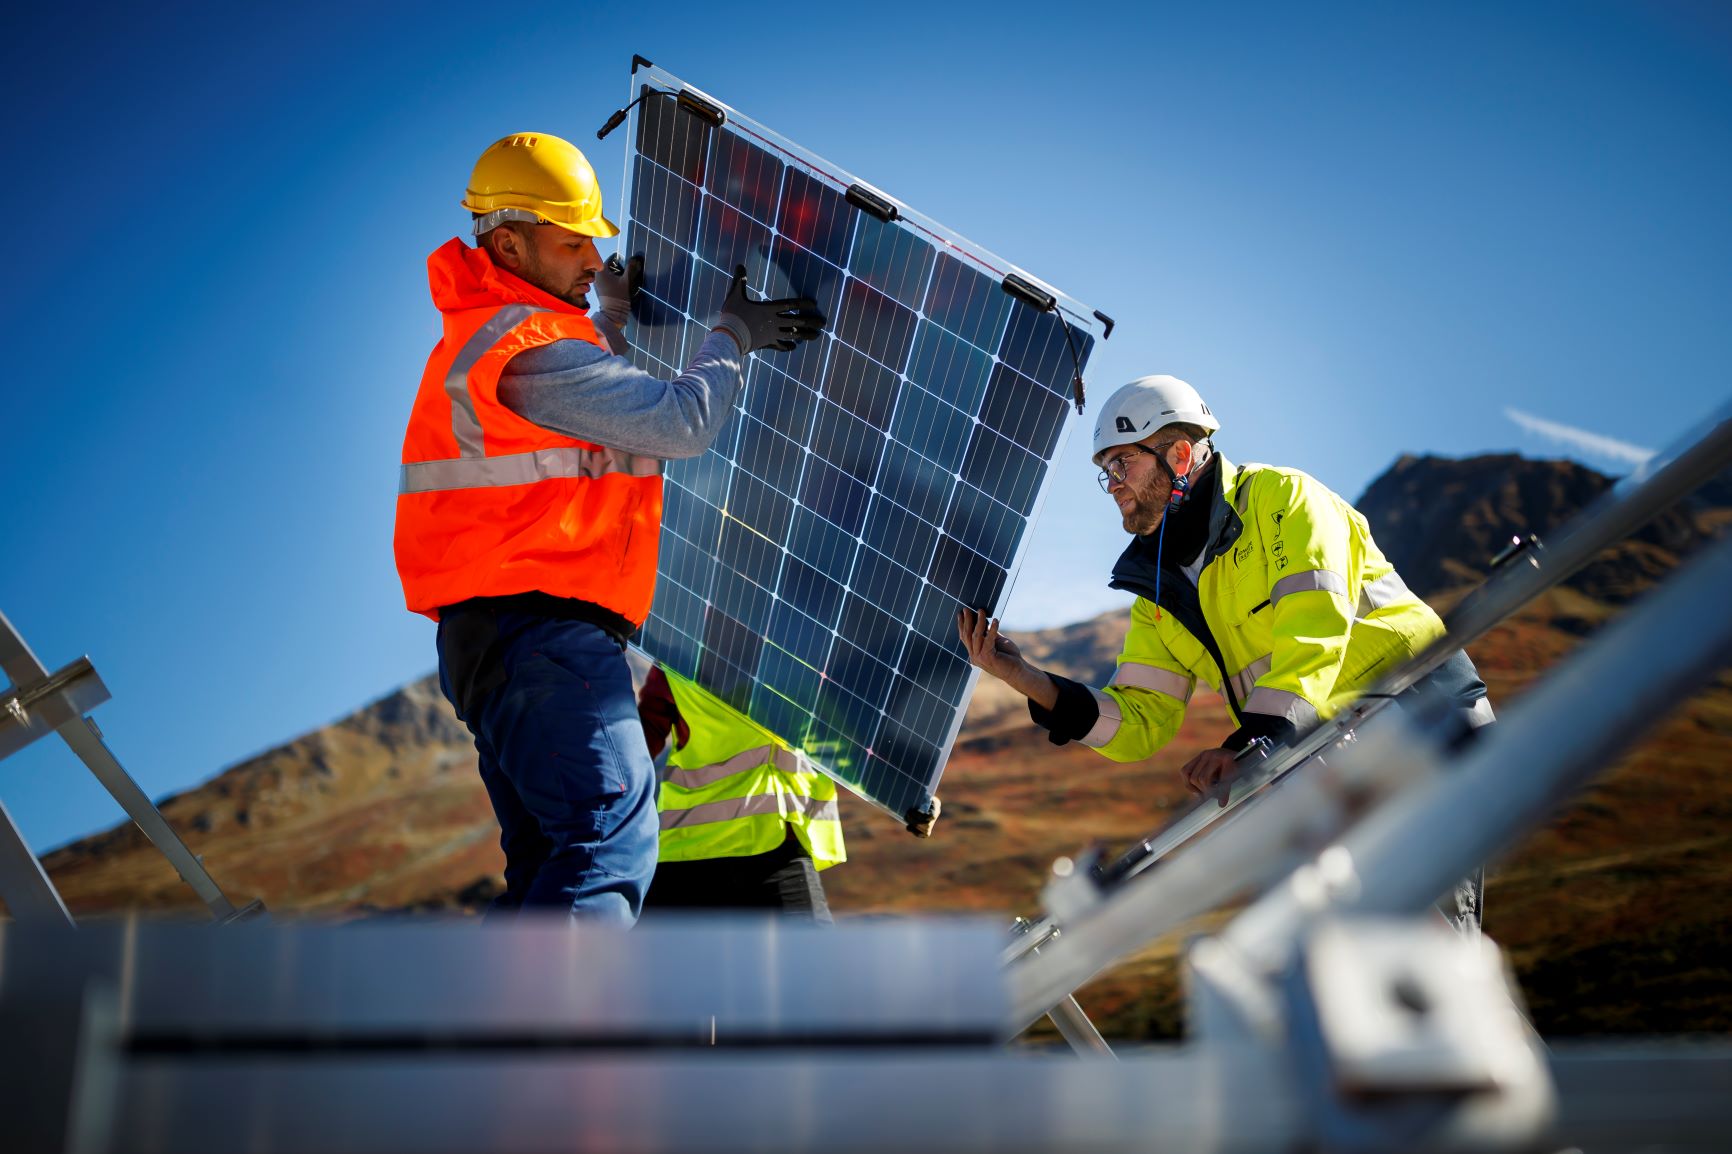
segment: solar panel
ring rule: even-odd
[[[1072,381],[1112,322],[641,59],[634,68],[621,252],[645,254],[645,284],[628,331],[636,364],[667,379],[678,374],[709,330],[737,264],[745,264],[752,289],[769,297],[812,296],[830,322],[824,337],[788,352],[752,355],[738,413],[702,457],[667,462],[660,561],[653,608],[636,643],[646,655],[703,686],[807,753],[827,774],[895,815],[928,810],[976,678],[955,633],[954,615],[961,604],[1001,613],[1071,409]]]

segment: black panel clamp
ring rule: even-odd
[[[1083,413],[1085,402],[1085,387],[1081,372],[1080,359],[1069,324],[1058,307],[1056,295],[1016,273],[1009,273],[1002,279],[1001,286],[1004,292],[1043,313],[1054,313],[1059,320],[1073,361],[1073,397],[1077,413]],[[1111,327],[1110,319],[1102,318],[1109,332]]]
[[[888,223],[894,222],[900,218],[899,210],[896,204],[870,187],[860,183],[849,185],[845,193],[845,199],[849,204],[883,222]]]

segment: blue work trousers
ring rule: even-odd
[[[559,909],[583,919],[629,926],[636,922],[655,867],[659,837],[654,770],[639,722],[631,676],[620,644],[595,624],[503,609],[458,606],[442,612],[438,638],[442,688],[475,738],[481,776],[500,824],[506,886],[487,916],[513,916],[519,909]]]

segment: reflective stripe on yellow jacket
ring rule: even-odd
[[[1283,716],[1302,731],[1331,714],[1377,678],[1444,634],[1442,622],[1404,583],[1378,548],[1362,515],[1321,483],[1300,471],[1254,464],[1236,468],[1222,458],[1212,533],[1195,591],[1202,618],[1222,657],[1219,665],[1196,634],[1167,606],[1157,615],[1152,588],[1115,570],[1115,585],[1139,593],[1113,682],[1095,693],[1100,717],[1083,741],[1116,761],[1145,759],[1175,736],[1198,678],[1224,696],[1237,712]],[[1163,604],[1176,575],[1169,563],[1162,590]]]
[[[790,827],[819,870],[846,860],[834,781],[817,769],[803,754],[687,679],[663,669],[678,709],[689,730],[689,739],[671,752],[657,802],[661,817],[659,860],[671,862],[749,856],[771,851],[782,844]]]

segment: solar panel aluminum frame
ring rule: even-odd
[[[932,405],[949,417],[960,416],[1003,436],[1008,429],[982,421],[983,409],[1000,374],[1008,383],[997,390],[1002,397],[1023,384],[1046,389],[1066,399],[1060,416],[1048,433],[1044,452],[1036,453],[1026,445],[1005,440],[1032,462],[1039,476],[1021,511],[987,484],[965,483],[963,462],[955,463],[941,480],[945,505],[941,520],[963,513],[953,502],[963,489],[989,500],[989,514],[1018,516],[1014,544],[1002,561],[976,552],[970,544],[952,538],[949,528],[934,528],[935,548],[952,539],[954,554],[968,553],[973,560],[992,562],[987,572],[1002,571],[1003,579],[981,606],[997,617],[1008,601],[1028,545],[1029,530],[1043,508],[1051,481],[1051,468],[1071,421],[1068,388],[1071,371],[1080,373],[1096,341],[1106,338],[1112,327],[1111,319],[967,240],[937,222],[863,182],[670,73],[634,60],[627,129],[629,142],[620,210],[621,253],[649,250],[646,288],[628,331],[638,364],[668,377],[681,371],[721,305],[732,260],[717,256],[731,233],[757,237],[764,255],[754,270],[748,260],[749,279],[755,292],[776,296],[813,292],[791,267],[777,265],[771,251],[783,253],[782,238],[790,261],[802,261],[837,280],[833,301],[820,298],[833,324],[814,350],[754,355],[749,364],[742,405],[752,391],[778,388],[774,372],[784,380],[798,376],[791,363],[806,355],[821,357],[825,370],[838,377],[846,375],[834,368],[840,356],[858,360],[863,376],[890,374],[892,407],[913,386],[923,395],[910,404],[933,400],[922,381],[914,379],[912,365],[889,370],[874,359],[875,349],[863,348],[878,330],[868,328],[839,339],[836,328],[849,322],[838,314],[837,304],[852,282],[864,296],[882,296],[914,314],[908,343],[927,318],[922,306],[932,304],[940,272],[966,280],[976,290],[989,283],[995,309],[1004,302],[990,328],[982,321],[977,331],[959,332],[962,323],[931,320],[934,343],[948,337],[966,354],[977,354],[987,362],[977,375],[984,381],[970,405],[951,413],[948,405]],[[891,761],[865,742],[849,737],[868,761],[874,758],[918,789],[893,792],[868,788],[863,772],[858,780],[826,759],[824,748],[810,734],[791,733],[759,716],[752,718],[796,745],[803,745],[815,766],[859,796],[901,820],[913,811],[930,811],[936,785],[956,739],[979,672],[964,660],[962,679],[955,692],[932,695],[951,712],[941,734],[919,740],[937,753],[925,777]],[[932,251],[915,302],[909,305],[905,294],[892,295],[882,279],[868,282],[874,270],[859,271],[843,250],[855,249],[856,229],[876,229],[874,249],[906,244],[909,238]],[[775,205],[763,205],[763,196],[789,197],[795,176],[832,198],[839,196],[850,205],[843,236],[805,235],[799,231],[804,217],[774,218],[775,227],[762,218],[774,216]],[[723,147],[747,154],[753,149],[768,153],[783,166],[775,176],[775,190],[752,186],[752,156],[744,156],[742,178],[727,198],[710,189],[711,164]],[[948,639],[915,629],[912,607],[902,614],[883,613],[910,636],[923,637],[958,660],[963,652],[952,631]],[[1063,388],[1054,380],[1053,344],[1057,326],[1037,315],[1039,309],[1029,301],[1047,295],[1054,305],[1046,316],[1059,318],[1064,328]],[[695,597],[705,603],[704,618],[709,621],[709,596],[668,573],[666,552],[657,599]],[[921,583],[913,597],[940,587],[930,579],[937,564],[922,558],[912,565],[901,556],[885,554],[901,573]],[[734,453],[736,441],[748,419],[736,412],[702,462]],[[785,552],[783,563],[796,559],[789,530],[776,541],[745,525],[760,541],[734,534],[754,545],[764,541]],[[644,195],[655,221],[641,219],[636,198],[640,178],[660,182]],[[667,126],[672,136],[658,140],[658,156],[652,159],[642,153],[647,130],[658,131]],[[867,500],[886,505],[898,516],[907,510],[896,496],[884,497],[869,483]],[[905,677],[921,689],[930,689],[905,673],[904,664],[911,644],[903,642],[892,677]],[[838,643],[842,641],[838,620],[810,616],[808,621],[833,632]],[[814,416],[797,448],[808,451],[818,433]],[[914,456],[922,450],[892,438],[886,430],[884,443]],[[851,531],[857,551],[866,551],[865,525]],[[908,519],[930,529],[933,517],[917,509]],[[886,720],[896,721],[882,703],[862,702]],[[664,659],[647,640],[638,647],[651,661]],[[674,462],[669,464],[671,484],[682,467],[691,470],[709,468]],[[880,396],[867,382],[858,394],[867,401]],[[677,273],[662,281],[657,277],[670,261]],[[1024,332],[1023,344],[1012,348],[1013,329]],[[792,517],[807,505],[796,492]],[[1017,364],[1008,364],[999,353],[1017,352]],[[692,117],[672,124],[645,118]],[[771,483],[742,468],[738,471],[774,489]],[[808,714],[814,727],[828,724],[822,716]],[[1051,399],[1040,397],[1048,410],[1044,420],[1051,425]],[[1045,369],[1038,376],[1031,364],[1038,356]],[[765,684],[765,691],[783,697],[782,689]],[[803,386],[816,389],[817,370]],[[846,418],[833,418],[842,433],[846,431]],[[707,260],[699,245],[709,248],[716,261]],[[1020,293],[1001,287],[1021,281]],[[911,348],[901,353],[906,362],[917,355]],[[849,441],[839,433],[831,440],[845,446]],[[981,297],[966,298],[964,312]],[[815,412],[830,413],[821,402],[814,405]],[[723,507],[722,530],[731,514]],[[688,131],[702,142],[693,148]],[[682,633],[701,649],[704,642]],[[770,592],[771,605],[783,599]],[[869,225],[853,223],[867,218],[875,222]],[[966,277],[955,269],[965,269],[974,275]],[[836,691],[850,688],[837,681]],[[1043,333],[1037,351],[1036,332]],[[980,437],[970,427],[962,432]],[[826,469],[834,466],[820,455]],[[932,464],[922,456],[918,465]],[[783,183],[782,171],[792,174]],[[802,485],[809,474],[801,472]],[[822,222],[809,226],[821,230]],[[681,270],[680,258],[689,266]]]

